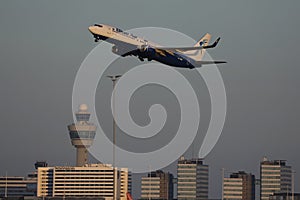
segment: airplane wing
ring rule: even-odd
[[[156,47],[155,49],[159,51],[159,50],[162,51],[168,51],[183,52],[187,51],[196,50],[207,49],[216,47],[220,40],[220,36],[213,44],[205,46],[189,47]]]
[[[196,67],[201,67],[203,65],[213,64],[217,64],[228,63],[225,61],[196,61],[192,64]]]

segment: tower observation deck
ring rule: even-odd
[[[76,159],[76,166],[82,166],[88,163],[88,155],[87,148],[89,148],[93,143],[94,137],[95,139],[96,130],[96,126],[92,123],[89,122],[90,117],[90,113],[88,112],[88,108],[86,104],[80,104],[78,112],[75,113],[76,119],[77,122],[69,125],[68,126],[69,133],[72,144],[76,148],[77,152]]]

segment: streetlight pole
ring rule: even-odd
[[[116,177],[115,166],[115,153],[116,135],[116,124],[114,116],[115,116],[115,87],[117,80],[122,76],[120,75],[108,75],[110,76],[106,76],[111,79],[113,83],[112,102],[113,100],[112,104],[114,105],[112,105],[113,123],[113,200],[114,200],[118,199],[115,197],[117,196],[116,193],[116,180],[115,175]]]
[[[294,181],[294,175],[295,171],[293,170],[292,170],[292,178],[291,176],[292,180],[292,200],[294,200],[294,184],[295,186]]]

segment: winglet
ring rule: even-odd
[[[205,49],[212,48],[216,47],[219,42],[221,38],[219,37],[218,37],[215,42],[211,45],[205,46],[202,47]]]
[[[217,39],[213,44],[214,47],[217,46],[217,45],[219,42],[221,38],[219,36]]]

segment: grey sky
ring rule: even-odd
[[[265,155],[273,159],[286,159],[298,173],[300,166],[298,151],[300,138],[298,125],[300,117],[299,95],[300,71],[298,62],[300,26],[299,1],[260,0],[246,1],[176,1],[170,0],[158,1],[30,1],[1,1],[0,12],[0,59],[1,129],[0,174],[23,175],[33,169],[33,163],[37,160],[47,160],[50,165],[74,164],[76,152],[70,143],[66,125],[72,122],[72,107],[71,103],[73,83],[78,69],[85,56],[96,46],[87,28],[90,24],[105,23],[115,25],[123,29],[150,26],[169,28],[184,33],[198,40],[204,33],[209,32],[215,37],[222,36],[221,44],[209,53],[214,59],[226,59],[229,63],[219,67],[223,77],[227,93],[228,109],[224,130],[219,141],[205,161],[210,167],[210,194],[212,198],[220,196],[220,169],[223,167],[231,171],[243,169],[254,173],[258,178],[259,161]],[[296,176],[296,191],[300,192],[300,171]],[[107,92],[112,88],[108,79],[105,83]],[[175,170],[174,164],[166,170]],[[192,72],[186,72],[187,76],[193,77]],[[192,150],[185,155],[192,156]]]

